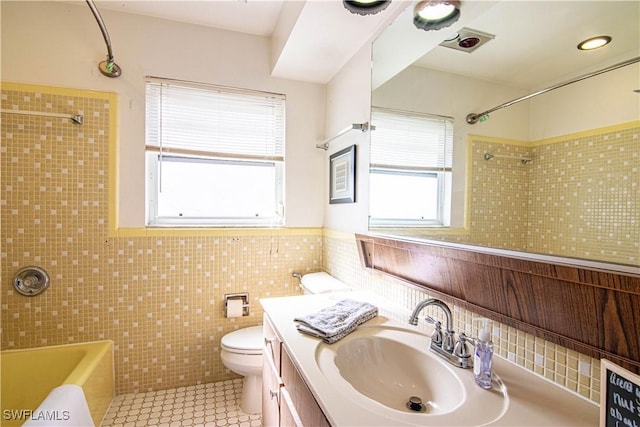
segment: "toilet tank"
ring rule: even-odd
[[[305,294],[318,294],[352,290],[351,288],[344,283],[325,272],[317,272],[304,275],[301,279],[301,284]]]

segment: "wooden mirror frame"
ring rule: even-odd
[[[640,373],[640,275],[595,269],[479,252],[464,248],[445,247],[434,243],[413,241],[356,233],[356,240],[361,263],[363,267],[385,273],[425,289],[430,293],[478,314],[595,358],[605,358],[636,373]]]

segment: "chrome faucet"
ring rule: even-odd
[[[409,318],[409,323],[417,326],[419,314],[425,307],[433,305],[440,308],[445,313],[446,321],[445,331],[442,331],[441,322],[429,316],[424,319],[435,325],[430,344],[430,350],[442,357],[455,366],[463,368],[471,368],[473,365],[473,360],[467,346],[467,342],[473,343],[473,340],[465,335],[464,333],[460,333],[457,341],[454,345],[454,337],[455,333],[452,328],[452,316],[451,311],[447,305],[439,299],[430,298],[424,300],[417,304]]]

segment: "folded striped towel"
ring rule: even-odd
[[[334,305],[323,309],[315,313],[294,318],[294,322],[298,322],[297,329],[301,332],[323,339],[323,341],[330,344],[336,342],[355,330],[358,326],[378,315],[378,308],[369,303],[355,300],[346,299],[340,301]]]

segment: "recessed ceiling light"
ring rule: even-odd
[[[425,0],[417,3],[414,9],[414,17],[413,21],[415,26],[420,29],[427,30],[438,30],[449,26],[458,20],[460,16],[460,8],[461,2],[456,0]]]
[[[606,36],[602,35],[604,36],[599,36],[590,38],[583,41],[576,46],[580,50],[591,50],[599,48],[604,46],[611,42],[612,38],[610,36]]]
[[[352,13],[362,15],[368,15],[375,14],[385,9],[391,2],[391,0],[343,0],[343,6]]]

